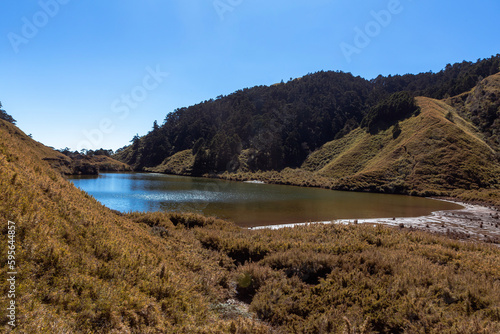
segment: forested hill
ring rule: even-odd
[[[443,329],[462,329],[461,333],[500,333],[500,275],[500,249],[492,245],[460,241],[408,228],[389,228],[379,224],[313,224],[292,229],[264,230],[244,229],[218,219],[191,214],[165,213],[121,213],[110,210],[66,180],[43,159],[47,154],[60,155],[32,139],[11,123],[0,119],[0,220],[4,237],[0,239],[0,248],[5,251],[0,268],[6,274],[14,266],[7,258],[7,250],[15,246],[15,288],[9,279],[0,280],[0,295],[0,305],[15,305],[15,329],[11,328],[12,317],[3,316],[0,321],[0,333],[257,333],[351,333],[360,328],[364,333],[443,333]],[[418,121],[416,116],[402,122],[402,140],[408,123]],[[420,117],[430,111],[444,124],[437,109],[434,113],[423,105]],[[339,164],[325,166],[332,173],[337,173]]]
[[[341,138],[362,124],[372,132],[387,128],[418,111],[412,99],[418,95],[438,99],[448,98],[470,91],[484,78],[500,71],[500,53],[490,58],[475,62],[465,62],[448,65],[441,72],[387,76],[368,80],[341,72],[319,72],[279,84],[249,88],[186,108],[178,109],[168,115],[161,126],[154,122],[153,129],[146,136],[133,138],[131,145],[121,150],[115,157],[139,170],[160,165],[166,159],[182,151],[191,150],[194,159],[189,174],[199,174],[239,170],[243,164],[247,170],[280,170],[286,167],[300,167],[310,154],[329,141]]]

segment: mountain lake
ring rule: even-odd
[[[178,176],[149,173],[103,173],[97,176],[71,176],[70,181],[109,208],[123,212],[140,211],[191,212],[220,218],[232,221],[242,227],[251,227],[271,225],[330,221],[342,219],[350,219],[415,217],[428,215],[435,211],[450,210],[457,210],[463,207],[457,204],[425,198],[397,195],[335,191],[325,189],[228,181],[216,179]]]

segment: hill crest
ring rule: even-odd
[[[95,156],[91,157],[80,155],[70,157],[62,153],[44,145],[28,136],[15,125],[4,120],[0,120],[0,129],[2,129],[14,137],[24,142],[29,147],[32,154],[39,159],[47,162],[50,166],[64,175],[95,175],[102,171],[132,171],[131,167],[122,162],[116,160],[110,157],[104,156]]]
[[[328,143],[307,158],[301,168],[332,178],[340,180],[340,187],[349,189],[408,193],[413,190],[450,191],[454,189],[467,189],[489,188],[498,186],[497,178],[499,167],[495,159],[495,151],[483,140],[480,132],[471,124],[465,120],[451,107],[442,101],[419,96],[416,101],[421,110],[421,114],[398,123],[400,133],[394,138],[395,126],[372,136],[360,127],[343,138]]]
[[[247,144],[219,135],[209,144],[200,139],[192,147],[170,155],[157,165],[142,168],[149,171],[185,175],[198,175],[203,174],[233,179],[261,178],[265,181],[289,184],[321,186],[334,189],[412,194],[449,194],[458,189],[464,191],[486,189],[497,191],[500,186],[498,178],[500,161],[499,140],[500,124],[500,72],[481,80],[473,89],[456,96],[440,100],[421,96],[414,99],[421,111],[410,114],[401,114],[378,130],[368,131],[363,125],[362,115],[377,110],[383,114],[383,109],[393,105],[397,113],[398,103],[411,97],[399,94],[391,95],[369,111],[358,113],[358,121],[348,121],[338,129],[343,128],[335,137],[314,149],[305,142],[298,146],[309,151],[300,165],[289,168],[275,168],[281,176],[270,178],[263,176],[267,170],[256,168],[259,162],[275,153],[282,157],[284,153],[275,143],[283,143],[272,130],[281,129],[288,137],[297,135],[293,127],[286,131],[288,125],[294,118],[293,114],[280,115],[281,122],[263,125],[264,129],[254,140]],[[128,160],[132,154],[138,156],[149,150],[141,140],[116,156]],[[210,159],[226,159],[227,163],[215,170],[207,169]],[[252,143],[265,147],[265,154],[252,147]],[[148,134],[161,140],[160,131]],[[291,150],[298,143],[287,147]],[[296,138],[295,143],[302,142]],[[347,114],[341,117],[348,119]]]

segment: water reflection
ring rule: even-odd
[[[455,204],[415,197],[362,193],[342,192],[319,189],[235,182],[202,178],[182,177],[158,174],[118,173],[107,173],[94,177],[75,177],[70,180],[78,187],[87,192],[108,207],[124,212],[135,211],[155,211],[194,212],[231,220],[242,226],[253,226],[318,221],[326,221],[339,219],[398,217],[410,217],[427,215],[434,211],[456,209],[461,207]]]

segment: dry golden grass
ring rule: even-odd
[[[3,237],[0,242],[0,264],[6,273],[7,219],[16,222],[18,287],[17,300],[18,327],[13,332],[26,333],[352,333],[398,333],[498,333],[500,329],[500,249],[494,246],[456,241],[422,232],[368,225],[318,225],[277,230],[246,230],[224,221],[191,214],[136,213],[122,214],[109,210],[64,179],[43,160],[36,144],[10,124],[0,121],[0,224]],[[288,170],[286,175],[321,183],[311,172]],[[0,283],[0,305],[6,305],[8,285],[5,280]],[[0,327],[5,333],[10,331],[5,318],[1,318]]]
[[[107,156],[101,155],[96,155],[91,157],[84,157],[79,161],[73,159],[73,166],[88,164],[96,167],[101,172],[131,172],[132,168],[128,165],[122,162],[116,160]]]
[[[328,143],[309,157],[303,167],[319,174],[336,180],[343,188],[359,190],[391,191],[391,187],[398,192],[423,191],[446,192],[457,189],[471,190],[486,187],[497,186],[499,169],[495,159],[495,152],[481,139],[479,134],[470,123],[462,119],[452,108],[441,101],[420,97],[417,102],[422,111],[419,115],[400,122],[401,134],[394,140],[391,128],[376,135],[371,135],[360,129],[355,130],[344,138]],[[451,113],[453,114],[453,122],[446,117]]]
[[[87,166],[90,166],[101,171],[132,171],[131,167],[126,164],[106,156],[94,156],[90,157],[86,156],[79,156],[78,158],[72,159],[65,155],[53,149],[33,140],[16,127],[10,126],[10,123],[5,122],[0,124],[0,128],[14,138],[21,140],[25,148],[30,150],[30,154],[39,159],[47,162],[50,166],[58,171],[62,174],[69,175],[79,171],[80,170],[85,170]]]
[[[14,126],[1,121],[0,136],[0,217],[3,237],[7,234],[7,220],[15,221],[16,225],[18,251],[16,255],[18,266],[18,332],[33,333],[90,333],[150,333],[154,332],[177,333],[209,333],[230,332],[230,328],[266,328],[250,319],[239,317],[227,320],[213,306],[223,302],[228,294],[222,283],[228,280],[228,269],[218,265],[226,259],[219,253],[203,249],[191,234],[184,235],[184,227],[175,228],[169,219],[157,214],[124,216],[112,212],[62,178],[60,174],[39,158],[38,145],[16,133]],[[6,271],[7,238],[2,238],[0,259],[2,264],[2,270]],[[7,305],[7,281],[0,283],[0,304]],[[9,329],[4,316],[0,321],[0,326],[5,330]]]
[[[240,298],[251,303],[251,309],[262,319],[288,333],[341,333],[346,330],[346,322],[353,329],[363,329],[367,333],[379,332],[384,333],[448,333],[475,332],[496,333],[500,328],[500,268],[498,264],[500,250],[494,247],[456,241],[415,231],[390,229],[382,226],[353,225],[349,226],[329,225],[314,225],[280,230],[237,231],[218,228],[204,228],[196,229],[197,236],[204,247],[224,252],[238,264],[236,279],[237,288]]]
[[[194,155],[192,154],[192,150],[186,150],[177,153],[166,159],[158,166],[150,168],[145,168],[146,171],[151,172],[163,173],[181,175],[191,175],[192,167],[194,163]]]
[[[500,189],[480,189],[468,191],[458,190],[451,193],[451,197],[459,199],[465,202],[486,205],[491,205],[500,208]]]

